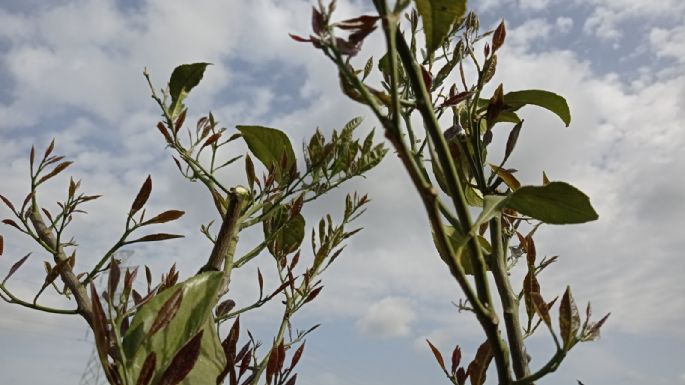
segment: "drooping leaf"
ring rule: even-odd
[[[291,167],[295,164],[296,160],[294,152],[290,141],[287,135],[278,129],[260,126],[237,126],[250,150],[264,165],[269,170],[276,169],[276,177],[280,179],[284,174],[288,173]],[[281,167],[281,162],[285,157],[286,163],[285,167]]]
[[[562,338],[564,348],[569,349],[575,338],[580,327],[580,315],[571,293],[570,287],[567,286],[567,288],[561,300],[559,311],[559,320],[560,334]]]
[[[523,214],[550,224],[571,224],[582,223],[598,219],[598,215],[591,205],[588,197],[581,191],[569,184],[562,182],[552,182],[544,186],[524,186],[513,192],[506,201],[505,206],[515,210]]]
[[[132,378],[137,378],[149,354],[154,351],[156,355],[157,368],[150,384],[158,384],[162,374],[167,368],[181,347],[202,330],[203,332],[199,356],[192,369],[180,384],[187,385],[216,383],[216,379],[226,365],[225,358],[212,313],[221,281],[221,272],[206,272],[179,283],[161,292],[139,308],[124,336],[123,348],[126,355],[131,361],[130,369]],[[182,290],[183,300],[175,315],[166,326],[152,336],[149,332],[158,314],[166,302],[178,291]]]
[[[193,63],[191,64],[186,64],[176,67],[172,73],[169,83],[169,92],[171,99],[170,114],[174,119],[180,114],[183,109],[183,101],[191,90],[199,84],[204,74],[205,69],[211,63]]]
[[[550,91],[538,90],[524,90],[522,91],[518,91],[510,92],[504,95],[504,102],[511,110],[516,110],[526,105],[536,105],[546,109],[555,114],[568,126],[571,121],[571,116],[569,107],[565,99],[561,96]]]
[[[440,47],[449,33],[454,23],[463,17],[466,11],[466,0],[415,0],[416,5],[418,12],[422,19],[426,40],[427,53],[430,55],[439,47]]]

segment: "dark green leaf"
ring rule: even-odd
[[[423,21],[423,25],[426,38],[426,42],[427,52],[429,56],[442,44],[449,33],[453,24],[463,17],[466,11],[466,0],[415,0],[417,9]]]
[[[524,186],[513,192],[504,205],[523,214],[550,224],[569,224],[582,223],[595,220],[599,217],[591,205],[588,197],[578,189],[564,182],[552,182],[545,186]]]
[[[183,101],[190,91],[199,84],[204,74],[205,69],[211,63],[195,63],[191,64],[186,64],[176,67],[172,73],[169,83],[169,91],[172,101],[171,99],[170,113],[173,118],[177,117],[183,109]]]
[[[525,90],[521,91],[510,92],[504,95],[504,103],[513,110],[516,110],[525,105],[536,105],[546,109],[554,113],[568,126],[571,121],[571,117],[569,107],[565,99],[559,95],[548,91],[540,90]]]
[[[296,161],[295,155],[290,141],[286,134],[278,129],[260,126],[237,126],[250,150],[264,165],[268,170],[275,169],[277,178],[287,174]],[[284,157],[287,160],[285,168],[281,168],[281,162]]]

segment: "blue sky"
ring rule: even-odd
[[[135,192],[148,173],[153,174],[154,188],[150,204],[156,209],[179,208],[189,212],[182,221],[166,229],[187,234],[187,240],[133,250],[130,264],[150,264],[157,272],[177,260],[182,271],[191,272],[209,248],[196,229],[215,215],[202,190],[180,178],[154,126],[159,116],[148,94],[141,70],[148,66],[156,83],[162,85],[175,65],[201,60],[215,63],[188,102],[194,118],[210,109],[229,128],[237,124],[263,124],[284,129],[296,143],[319,127],[327,131],[358,115],[367,116],[366,130],[376,123],[363,108],[340,95],[334,67],[308,45],[292,43],[286,33],[308,33],[310,1],[135,0],[1,0],[0,11],[0,192],[16,201],[27,192],[27,153],[33,143],[40,149],[57,136],[58,151],[77,161],[69,173],[82,180],[85,191],[106,194],[73,229],[82,245],[80,263],[87,265],[112,244]],[[576,347],[558,373],[540,384],[574,384],[577,378],[588,384],[685,384],[681,361],[685,353],[685,300],[682,220],[685,216],[685,184],[679,179],[685,165],[685,4],[680,0],[482,0],[469,3],[480,12],[482,26],[493,26],[503,17],[509,30],[494,83],[504,82],[506,89],[545,88],[567,96],[574,119],[567,129],[543,111],[525,110],[526,126],[510,165],[522,169],[521,180],[537,184],[543,167],[552,178],[571,181],[591,196],[601,220],[584,226],[542,228],[538,233],[538,253],[563,257],[542,279],[543,289],[560,294],[569,283],[579,304],[591,299],[596,313],[613,312],[600,341]],[[308,211],[314,218],[325,210],[337,210],[344,192],[354,189],[369,193],[373,201],[362,221],[366,228],[351,243],[325,280],[325,292],[297,321],[302,328],[322,321],[323,325],[308,341],[298,384],[335,385],[445,383],[424,341],[427,336],[445,351],[458,342],[469,356],[482,338],[476,324],[449,303],[459,298],[458,290],[433,250],[420,203],[398,163],[391,155],[368,179],[355,181]],[[0,302],[0,384],[24,385],[49,382],[55,385],[77,384],[92,349],[81,320],[37,314]],[[39,253],[11,282],[15,291],[27,297],[42,283]],[[2,227],[6,243],[0,271],[6,271],[16,258],[35,248],[28,242]],[[278,309],[269,307],[245,320],[266,337]],[[236,297],[253,295],[255,267],[234,281]],[[535,365],[542,362],[552,343],[542,336],[529,341]],[[369,9],[367,2],[340,2],[340,19]],[[378,33],[367,41],[359,61],[383,49]],[[46,186],[44,195],[64,193],[63,182]]]

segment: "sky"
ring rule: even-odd
[[[130,249],[129,265],[149,264],[158,275],[174,261],[185,275],[195,270],[210,248],[197,229],[215,216],[215,209],[201,186],[187,182],[178,173],[154,125],[160,119],[141,72],[147,66],[156,85],[163,85],[176,64],[206,61],[214,64],[188,100],[190,121],[211,110],[230,131],[237,124],[258,124],[283,129],[298,144],[318,127],[327,133],[356,116],[366,116],[363,131],[377,125],[366,109],[341,95],[334,66],[309,45],[292,42],[287,33],[308,34],[311,1],[153,0],[0,0],[0,193],[17,202],[28,192],[28,153],[33,143],[41,150],[56,136],[57,151],[76,161],[66,174],[82,180],[83,191],[105,195],[88,207],[89,214],[76,220],[71,230],[81,244],[79,263],[89,267],[120,235],[131,200],[148,173],[154,178],[150,210],[185,209],[186,217],[163,230],[186,234],[186,239]],[[685,384],[682,358],[685,354],[685,259],[681,221],[685,216],[685,185],[680,178],[685,166],[685,5],[681,0],[471,0],[485,27],[494,27],[503,17],[509,29],[493,85],[503,82],[506,90],[537,88],[554,91],[567,98],[574,119],[568,128],[547,112],[532,107],[521,111],[527,122],[510,163],[524,183],[539,184],[543,169],[553,179],[569,181],[588,194],[601,218],[583,226],[546,226],[537,231],[537,253],[562,257],[540,278],[544,292],[561,294],[568,283],[580,305],[591,299],[596,315],[612,312],[600,340],[575,347],[558,371],[539,384],[645,384]],[[323,323],[308,340],[297,383],[306,385],[446,383],[424,341],[427,337],[446,353],[458,342],[469,358],[483,338],[471,315],[457,312],[451,302],[460,299],[460,291],[435,253],[419,198],[393,153],[365,179],[354,180],[305,211],[313,224],[323,212],[341,210],[346,191],[368,192],[372,202],[359,224],[365,226],[324,278],[325,290],[295,321],[300,328]],[[0,384],[78,384],[93,347],[83,322],[76,317],[50,316],[0,302]],[[4,225],[5,251],[0,260],[0,271],[7,271],[14,261],[33,249],[35,254],[10,282],[13,291],[27,298],[42,284],[42,254],[29,242]],[[268,338],[278,315],[276,306],[246,318],[252,329]],[[255,293],[256,266],[248,266],[233,282],[235,297],[248,298]],[[546,361],[553,344],[543,334],[528,341],[534,367]],[[338,1],[340,19],[371,11],[367,1]],[[357,63],[383,51],[383,38],[377,32],[367,40]],[[49,204],[66,192],[67,178],[46,185],[42,195]],[[239,247],[247,248],[254,235],[247,234]],[[506,134],[495,134],[494,146],[504,142]],[[224,177],[243,183],[235,171]],[[61,304],[59,299],[46,297],[47,304]]]

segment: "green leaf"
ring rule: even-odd
[[[571,185],[563,182],[552,182],[544,186],[524,186],[513,192],[506,201],[506,206],[523,214],[550,224],[571,224],[588,222],[598,219],[598,215],[593,208],[587,195]]]
[[[290,169],[295,164],[296,158],[290,141],[287,135],[278,129],[260,126],[242,126],[240,125],[236,127],[241,133],[250,150],[264,165],[268,170],[275,169],[277,179],[282,181],[282,178]],[[286,168],[282,170],[281,162],[285,156],[286,161]]]
[[[208,272],[200,274],[161,292],[137,311],[124,337],[123,345],[125,354],[130,360],[129,370],[132,378],[138,378],[148,356],[154,351],[156,358],[155,372],[150,383],[157,383],[180,349],[201,331],[203,331],[200,355],[192,370],[180,384],[187,385],[205,383],[214,383],[226,364],[225,357],[212,315],[212,311],[222,279],[220,272]],[[153,335],[149,332],[163,306],[178,290],[182,290],[183,300],[174,317],[160,330]]]
[[[460,234],[462,233],[451,226],[443,226],[445,233],[446,234],[454,252],[461,267],[467,275],[473,275],[474,271],[471,262],[471,256],[470,249],[467,244],[471,236]],[[477,239],[481,247],[483,254],[488,254],[492,251],[491,246],[487,240],[481,236],[477,236]],[[446,251],[439,247],[434,231],[433,234],[433,238],[436,248],[444,262],[449,265],[449,257]]]
[[[451,30],[453,24],[463,17],[466,11],[466,0],[415,0],[417,9],[423,21],[423,25],[426,38],[426,45],[429,56],[441,45]]]
[[[499,215],[500,211],[504,204],[506,197],[502,196],[490,195],[486,195],[483,200],[483,208],[480,214],[474,223],[471,230],[473,234],[477,233],[479,228],[482,224],[487,222],[491,219]]]
[[[169,83],[169,91],[172,103],[170,107],[170,113],[173,119],[183,110],[183,101],[191,90],[196,86],[197,86],[203,77],[206,67],[212,63],[193,63],[191,64],[186,64],[176,67],[172,73]]]
[[[300,247],[305,235],[305,218],[299,213],[288,219],[288,211],[285,207],[280,206],[270,218],[263,222],[264,238],[273,238],[268,244],[268,249],[274,256],[285,255],[294,252]],[[266,205],[264,210],[268,210],[270,206]]]
[[[513,111],[517,110],[525,105],[536,105],[546,109],[555,114],[568,126],[571,121],[571,116],[568,104],[565,99],[561,96],[552,92],[541,90],[525,90],[521,91],[510,92],[504,95],[504,103]]]

